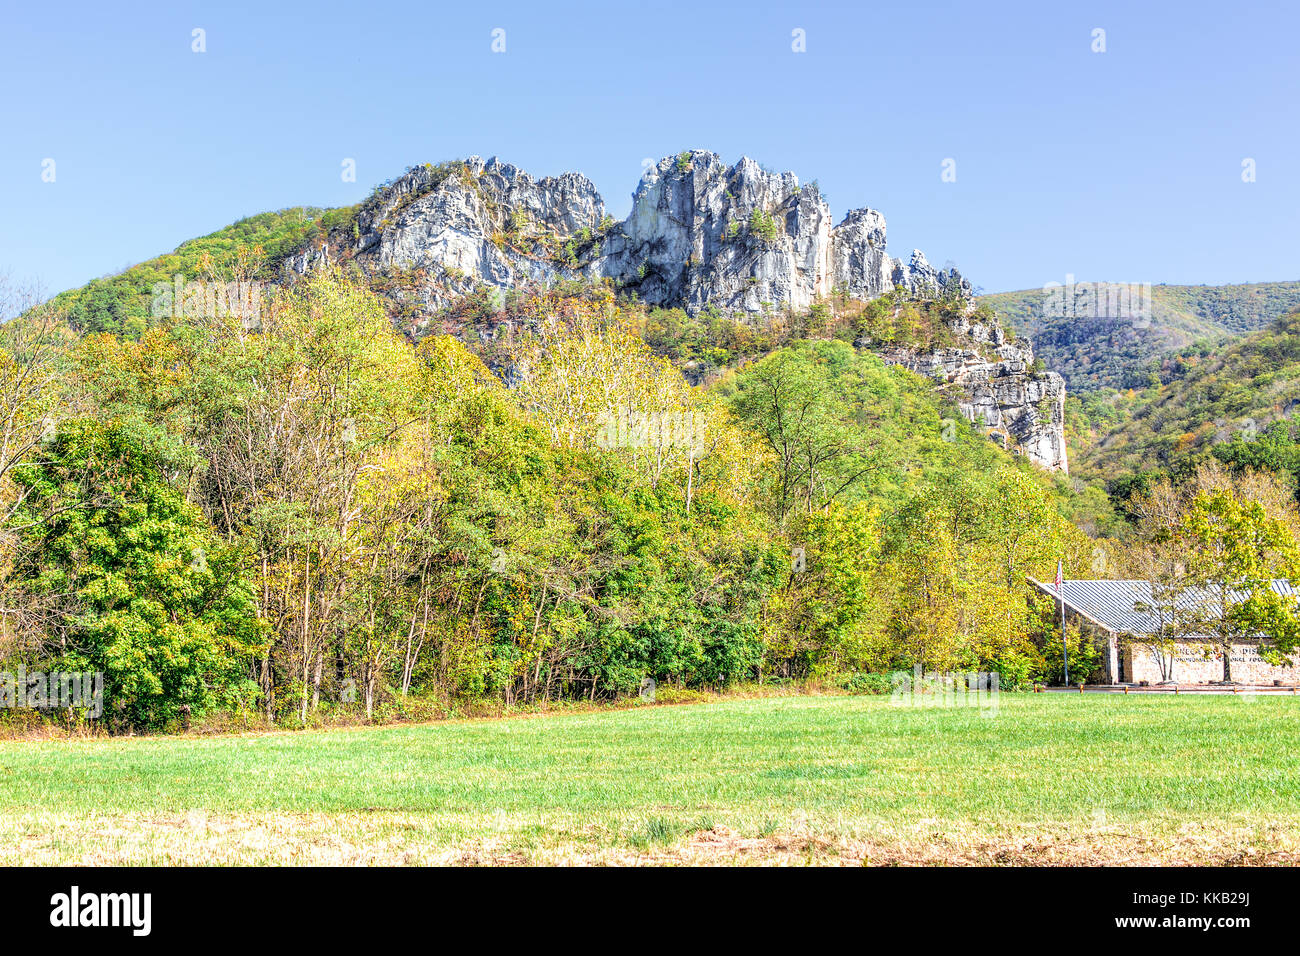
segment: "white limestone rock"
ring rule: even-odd
[[[634,195],[630,218],[616,226],[593,273],[613,279],[653,305],[680,306],[693,313],[709,305],[725,311],[758,313],[767,308],[807,308],[818,296],[830,294],[830,212],[814,187],[801,186],[793,173],[776,174],[762,169],[754,160],[745,157],[728,169],[717,154],[698,150],[663,159],[645,173]]]
[[[612,224],[594,184],[578,173],[535,179],[509,163],[472,157],[460,164],[414,167],[364,204],[351,230],[291,257],[287,268],[299,273],[349,257],[364,273],[422,270],[426,284],[390,293],[403,305],[427,316],[477,288],[511,289],[575,278],[605,280],[651,304],[697,312],[709,306],[734,315],[804,309],[836,292],[869,301],[900,287],[915,298],[971,297],[971,284],[954,269],[935,269],[918,249],[905,261],[887,255],[885,216],[870,208],[851,210],[833,227],[830,211],[815,185],[802,185],[793,173],[774,173],[747,157],[728,167],[716,153],[696,149],[662,159],[647,170],[635,191],[628,219]],[[962,413],[1045,468],[1067,470],[1063,426],[1064,385],[1058,374],[1032,372],[1033,355],[1026,343],[1010,342],[999,325],[973,321],[969,313],[951,322],[953,332],[969,341],[972,347],[930,350],[876,349],[888,360],[957,387]]]
[[[976,347],[926,350],[892,347],[873,349],[886,361],[956,388],[955,404],[968,420],[981,426],[987,435],[1047,470],[1068,473],[1068,460],[1064,435],[1065,383],[1059,373],[1035,370],[1032,348],[1025,340],[1010,342],[1000,325],[972,322],[968,316],[949,323],[954,333],[968,337]]]

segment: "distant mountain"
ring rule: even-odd
[[[1071,402],[1069,428],[1072,462],[1078,475],[1113,479],[1127,473],[1165,468],[1238,437],[1248,442],[1275,422],[1291,419],[1300,409],[1300,311],[1294,311],[1236,342],[1216,348],[1201,344],[1178,353],[1165,364],[1171,381],[1138,392],[1096,393]]]
[[[253,216],[122,272],[57,296],[75,330],[136,337],[173,314],[177,302],[222,309],[221,288],[290,283],[320,267],[338,267],[382,296],[395,325],[415,340],[438,330],[457,337],[492,365],[489,352],[515,325],[526,293],[608,287],[647,314],[656,339],[678,335],[705,344],[716,364],[727,364],[737,340],[794,338],[794,327],[827,329],[830,302],[837,302],[842,336],[933,379],[965,416],[996,441],[1050,470],[1066,470],[1063,381],[1036,361],[1026,340],[1005,334],[991,314],[971,307],[971,283],[951,268],[933,268],[919,249],[897,259],[886,251],[886,218],[875,209],[850,209],[836,225],[815,181],[802,184],[792,172],[776,173],[745,157],[728,167],[715,152],[689,149],[645,169],[627,220],[614,220],[593,184],[578,172],[539,178],[492,157],[413,166],[355,206],[330,210],[295,208]],[[935,341],[916,342],[917,324],[930,324]],[[737,323],[738,335],[730,336],[721,320]],[[662,351],[678,353],[681,340]]]
[[[995,309],[1005,324],[1030,339],[1043,364],[1064,376],[1070,391],[1083,392],[1100,388],[1142,388],[1161,376],[1160,359],[1199,340],[1221,341],[1263,328],[1281,316],[1300,307],[1300,280],[1223,286],[1187,286],[1159,285],[1127,288],[1113,284],[1084,284],[1051,291],[1036,289],[981,296],[980,301]],[[1145,299],[1143,288],[1149,289],[1149,300]]]
[[[631,215],[621,222],[606,214],[603,200],[591,182],[576,172],[538,178],[493,157],[414,166],[355,206],[333,210],[288,209],[252,217],[114,276],[92,282],[61,297],[78,329],[138,335],[152,320],[153,287],[180,275],[187,280],[230,272],[238,249],[259,246],[257,279],[283,281],[322,265],[341,265],[361,276],[391,301],[397,324],[417,336],[442,308],[477,291],[498,295],[529,286],[551,287],[564,282],[610,282],[622,293],[654,306],[683,308],[693,315],[706,308],[755,316],[809,308],[818,300],[838,296],[868,301],[902,287],[915,296],[970,295],[970,283],[953,270],[933,268],[918,249],[899,259],[886,253],[885,217],[874,209],[850,209],[836,226],[815,182],[802,184],[793,173],[774,173],[747,157],[728,167],[716,153],[690,149],[647,168],[634,195]]]

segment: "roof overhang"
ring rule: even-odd
[[[1063,595],[1057,591],[1053,585],[1048,585],[1026,575],[1026,580],[1047,595],[1090,623],[1112,635],[1120,633],[1110,626],[1100,621],[1073,603],[1065,599]]]

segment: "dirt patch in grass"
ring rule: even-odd
[[[1279,824],[1230,827],[1210,822],[1144,835],[1117,826],[1077,830],[1036,826],[998,834],[948,834],[929,825],[846,837],[809,832],[746,836],[718,824],[666,843],[635,846],[609,832],[559,826],[535,843],[519,841],[517,820],[496,820],[500,834],[466,836],[485,825],[482,818],[434,822],[424,815],[386,812],[334,814],[226,814],[192,811],[182,813],[71,817],[42,813],[0,818],[0,864],[9,865],[404,865],[651,865],[655,866],[744,865],[897,866],[1300,865],[1300,841],[1292,828]]]
[[[1002,836],[962,836],[920,831],[905,831],[858,839],[828,838],[810,834],[777,834],[747,839],[721,827],[698,833],[678,845],[645,855],[636,862],[665,865],[714,865],[718,864],[888,866],[986,866],[1009,865],[1049,866],[1202,865],[1300,865],[1300,842],[1284,827],[1227,829],[1216,825],[1188,825],[1171,835],[1141,836],[1119,830],[1098,829],[1081,832],[1033,830]]]

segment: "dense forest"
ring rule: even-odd
[[[466,295],[414,337],[382,293],[393,278],[328,267],[260,289],[255,308],[157,308],[157,285],[174,272],[208,276],[208,289],[270,277],[303,236],[344,227],[352,211],[291,210],[247,220],[144,265],[49,300],[9,295],[0,332],[1,667],[104,673],[108,730],[170,729],[198,719],[305,725],[342,718],[381,720],[446,713],[480,702],[509,707],[567,700],[608,701],[635,694],[646,677],[679,689],[810,681],[857,691],[884,688],[893,669],[995,671],[1006,689],[1062,677],[1051,603],[1036,603],[1025,577],[1051,578],[1060,559],[1069,575],[1157,574],[1159,554],[1212,552],[1213,534],[1229,520],[1273,534],[1253,571],[1275,573],[1294,544],[1296,443],[1281,425],[1197,451],[1195,439],[1165,449],[1166,424],[1122,458],[1100,458],[1123,446],[1097,442],[1079,476],[1049,475],[991,442],[925,379],[882,361],[863,342],[929,348],[954,344],[951,320],[976,308],[966,301],[915,301],[898,292],[865,304],[839,298],[753,320],[643,306],[599,282]],[[1187,409],[1191,418],[1256,410],[1243,396],[1286,397],[1260,380],[1295,336],[1282,322],[1248,349],[1228,353],[1185,377],[1185,396],[1215,396],[1223,407]],[[1153,395],[1097,393],[1071,401],[1071,440],[1088,445],[1105,426],[1149,420]],[[1087,677],[1098,653],[1072,634],[1071,676]]]
[[[1079,395],[1096,390],[1141,388],[1170,381],[1178,372],[1176,361],[1166,357],[1186,349],[1203,352],[1245,334],[1263,329],[1284,315],[1300,308],[1300,281],[1217,286],[1149,285],[1150,301],[1137,306],[1131,294],[1118,310],[1111,303],[1119,287],[1109,283],[1079,284],[1070,310],[1044,308],[1050,293],[1040,289],[980,296],[980,302],[995,310],[1014,330],[1030,338],[1040,359],[1064,376],[1070,390]]]
[[[930,383],[832,337],[794,338],[787,328],[766,331],[786,343],[699,388],[646,342],[668,348],[660,319],[602,287],[529,293],[510,307],[536,321],[493,344],[508,355],[517,380],[509,387],[451,336],[431,334],[416,345],[396,331],[380,299],[335,270],[265,293],[256,323],[236,314],[175,318],[129,334],[79,329],[58,298],[4,325],[5,660],[14,667],[104,671],[109,723],[118,728],[172,727],[183,715],[234,714],[302,725],[348,708],[377,719],[484,698],[511,704],[567,698],[608,699],[635,692],[644,677],[683,687],[810,679],[849,684],[896,667],[994,669],[1014,683],[1052,674],[1023,576],[1088,561],[1092,545],[1066,518],[1068,491],[991,443],[936,397]]]
[[[1212,456],[1225,463],[1264,462],[1293,481],[1297,472],[1288,450],[1295,433],[1293,413],[1300,402],[1300,312],[1294,312],[1226,347],[1198,344],[1167,356],[1161,364],[1168,368],[1168,382],[1125,391],[1099,390],[1070,403],[1068,410],[1076,444],[1075,461],[1078,472],[1091,478],[1161,470],[1187,470],[1188,462]]]
[[[250,216],[207,236],[185,242],[173,251],[56,296],[53,306],[72,327],[87,333],[108,332],[135,339],[158,322],[154,312],[154,286],[172,282],[176,274],[192,278],[226,275],[246,279],[272,277],[285,257],[306,243],[333,230],[344,229],[354,220],[358,207],[324,210],[304,206]]]

